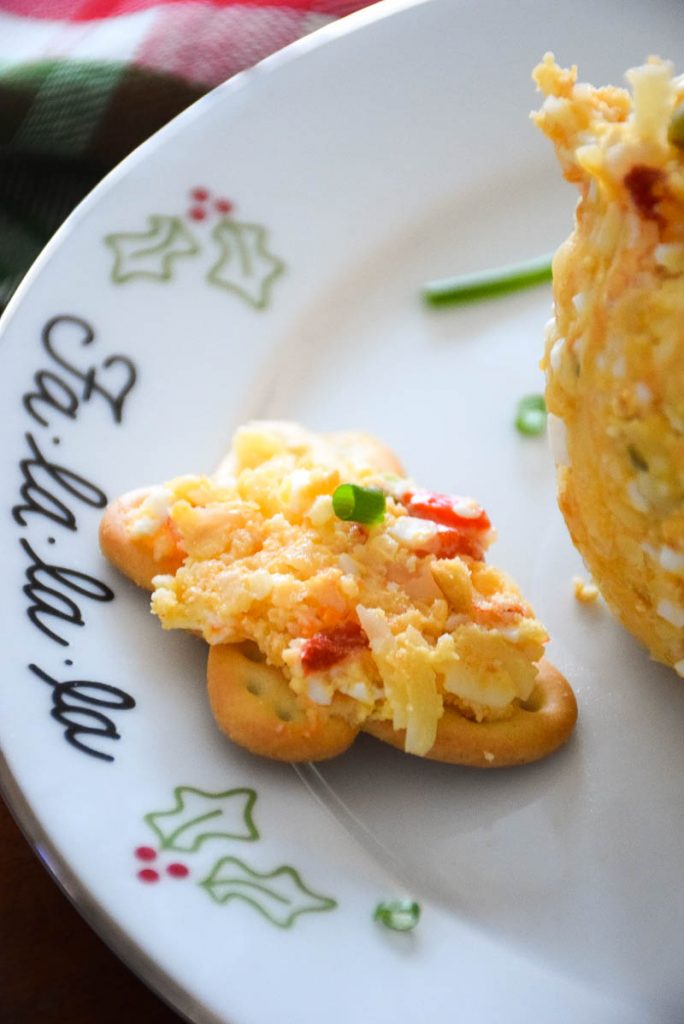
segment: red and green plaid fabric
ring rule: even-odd
[[[296,39],[367,4],[366,0],[135,0],[0,0],[0,313],[32,261],[70,211],[112,166],[161,126],[212,87]]]

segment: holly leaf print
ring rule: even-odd
[[[267,246],[267,231],[263,226],[224,218],[213,230],[212,237],[220,248],[220,256],[208,272],[207,280],[211,283],[236,293],[258,310],[267,307],[273,282],[284,271],[285,263],[271,253]]]
[[[208,839],[217,838],[252,841],[260,837],[252,817],[257,792],[249,788],[237,788],[218,793],[209,793],[189,786],[181,786],[174,789],[175,805],[171,810],[147,813],[143,818],[160,839],[160,849],[187,852],[195,852]]]
[[[229,856],[218,860],[207,878],[199,883],[216,903],[225,904],[234,899],[241,899],[249,903],[274,924],[283,928],[290,928],[297,917],[303,913],[333,910],[337,905],[336,901],[316,893],[305,885],[297,871],[290,866],[282,866],[269,873],[258,873],[237,858]]]
[[[199,247],[194,237],[179,217],[162,215],[150,215],[148,219],[149,229],[144,232],[135,232],[108,234],[104,242],[114,251],[115,259],[111,277],[115,283],[124,283],[136,277],[167,282],[172,277],[174,260],[183,257],[193,256],[199,252]]]

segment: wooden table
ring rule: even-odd
[[[181,1018],[168,1008],[124,966],[81,918],[48,875],[0,799],[0,1023],[5,1024],[153,1024],[181,1024]]]

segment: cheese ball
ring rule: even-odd
[[[557,467],[559,504],[574,542],[610,608],[628,630],[646,646],[654,659],[673,667],[684,678],[684,79],[673,77],[672,64],[654,58],[626,74],[630,89],[578,85],[576,68],[561,69],[548,53],[532,76],[546,99],[533,119],[554,144],[565,178],[580,189],[573,232],[556,254],[553,265],[554,317],[547,327],[544,360],[549,429]]]

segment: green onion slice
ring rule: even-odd
[[[546,255],[528,261],[475,273],[466,274],[458,277],[437,280],[427,283],[423,288],[423,298],[428,304],[436,306],[462,303],[515,291],[552,280],[551,255]]]
[[[540,393],[523,397],[518,404],[515,425],[520,433],[527,436],[539,436],[544,432],[546,421],[546,406],[544,398]]]
[[[410,931],[418,924],[420,917],[420,907],[417,902],[407,899],[379,902],[374,913],[374,919],[394,931]]]
[[[382,491],[372,488],[365,488],[354,484],[346,483],[338,486],[333,494],[333,508],[337,517],[345,521],[352,521],[368,525],[374,525],[383,521],[386,507],[386,500],[385,495]]]

